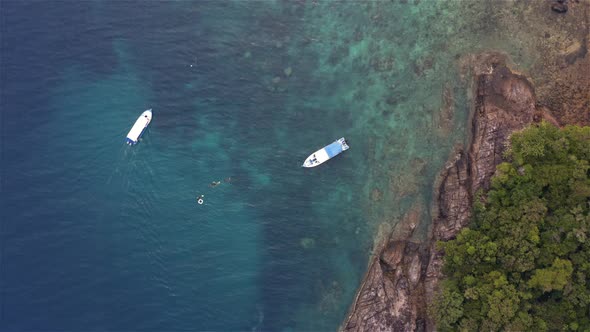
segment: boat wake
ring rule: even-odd
[[[257,331],[261,331],[263,320],[264,322],[264,312],[261,305],[257,305],[256,307],[258,312],[258,320],[257,324],[253,327],[251,331],[255,332]]]

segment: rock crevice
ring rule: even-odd
[[[429,304],[433,302],[442,274],[443,254],[436,246],[437,241],[451,240],[469,221],[474,197],[479,190],[488,188],[496,167],[501,161],[510,134],[525,127],[537,119],[536,98],[532,84],[524,77],[513,72],[507,67],[505,57],[498,53],[485,53],[473,57],[471,67],[475,83],[469,148],[456,150],[435,183],[435,197],[432,212],[432,221],[427,238],[424,242],[417,242],[412,238],[417,212],[414,208],[400,222],[389,237],[380,244],[370,262],[369,267],[345,321],[340,328],[341,331],[435,331],[434,323],[427,314]]]

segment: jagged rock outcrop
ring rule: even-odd
[[[466,151],[457,149],[440,175],[435,186],[435,200],[432,214],[433,218],[427,240],[422,242],[412,241],[412,233],[416,226],[418,210],[413,209],[402,219],[393,232],[377,249],[347,317],[339,330],[344,331],[412,331],[435,330],[434,324],[427,315],[428,305],[433,301],[442,272],[443,254],[436,247],[436,241],[452,239],[468,222],[474,195],[480,189],[487,189],[496,166],[501,160],[510,134],[525,127],[539,117],[535,106],[536,102],[533,87],[526,78],[514,73],[506,66],[505,57],[497,53],[484,53],[468,59],[475,80],[474,103],[472,113],[470,146]]]

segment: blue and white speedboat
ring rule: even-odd
[[[137,144],[141,136],[151,121],[152,117],[152,109],[148,109],[142,113],[133,126],[127,135],[126,140],[126,144],[133,145]]]
[[[305,161],[302,166],[308,168],[315,167],[319,165],[341,153],[349,148],[345,138],[340,138],[334,142],[318,150],[310,155]]]

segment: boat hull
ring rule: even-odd
[[[349,147],[344,137],[342,137],[334,142],[316,151],[309,156],[303,163],[302,167],[309,168],[316,167],[331,159],[337,155],[349,149]]]
[[[152,119],[152,110],[150,109],[143,112],[139,117],[127,135],[126,140],[127,145],[134,145],[138,143],[140,138],[150,123]]]

